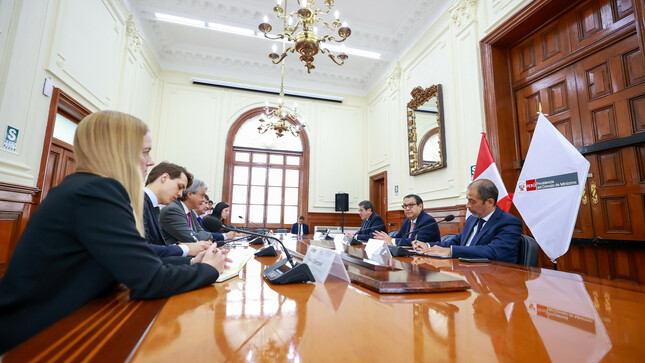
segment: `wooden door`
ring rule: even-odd
[[[591,164],[587,190],[589,196],[595,235],[605,239],[645,240],[645,192],[643,155],[643,143],[630,144],[628,139],[635,134],[645,132],[645,66],[635,34],[576,63],[575,68],[580,115],[583,133],[583,145],[599,150],[585,155]]]
[[[376,174],[370,177],[370,200],[374,205],[374,212],[380,215],[383,219],[385,224],[387,221],[387,172],[381,172],[383,173]]]
[[[42,199],[44,199],[50,189],[58,185],[64,178],[66,176],[74,172],[75,168],[75,160],[72,147],[66,143],[54,138],[52,138],[49,155],[46,164],[44,178],[44,182],[42,188]]]

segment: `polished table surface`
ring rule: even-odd
[[[584,279],[579,275],[502,263],[476,264],[422,257],[397,258],[418,268],[440,271],[465,279],[472,287],[466,291],[410,294],[379,294],[357,285],[338,280],[320,284],[271,285],[262,276],[262,271],[278,259],[271,257],[251,259],[237,278],[163,300],[145,301],[130,301],[123,291],[94,301],[5,355],[4,362],[27,361],[35,358],[73,360],[93,359],[104,360],[132,360],[136,362],[179,361],[402,361],[576,361],[636,361],[645,356],[645,345],[640,341],[645,335],[645,294],[641,286],[620,284],[598,279]],[[300,241],[293,250],[302,249]]]

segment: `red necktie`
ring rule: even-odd
[[[188,211],[187,216],[190,228],[192,229],[192,226],[191,213],[189,212]]]

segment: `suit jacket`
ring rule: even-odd
[[[199,241],[212,239],[211,233],[203,229],[198,222],[198,217],[194,211],[190,210],[192,222],[192,229],[189,222],[180,200],[176,200],[162,209],[160,215],[160,222],[166,243],[173,244],[177,242],[194,242],[193,234]]]
[[[166,245],[159,222],[155,214],[153,205],[148,195],[144,192],[144,203],[143,216],[146,239],[155,253],[160,257],[179,256],[183,256],[183,250],[178,246],[173,244],[171,245]]]
[[[382,231],[388,233],[384,222],[380,215],[376,214],[377,213],[372,213],[369,218],[362,223],[361,228],[358,232],[354,237],[358,240],[369,240],[373,235],[373,231]]]
[[[130,290],[130,297],[134,299],[156,299],[187,291],[214,283],[218,276],[218,271],[206,264],[182,265],[168,265],[161,262],[137,230],[128,194],[119,181],[87,173],[75,173],[65,178],[59,186],[51,189],[46,198],[33,213],[16,247],[4,276],[0,281],[0,354],[8,350],[64,317],[119,283],[125,284]]]
[[[402,246],[411,246],[411,242],[415,240],[415,237],[418,241],[427,242],[435,242],[440,240],[440,234],[439,229],[435,220],[433,217],[423,211],[422,210],[418,217],[412,234],[408,237],[411,221],[410,219],[406,219],[402,224],[401,229],[392,237],[397,239],[397,245]],[[429,225],[433,226],[425,227]]]
[[[291,231],[289,231],[293,234],[298,234],[298,229],[299,229],[298,225],[299,225],[298,223],[294,223],[291,228]],[[306,235],[310,234],[308,225],[305,223],[303,223],[303,234]]]
[[[512,215],[501,210],[498,206],[487,222],[483,225],[482,229],[473,239],[470,246],[464,245],[467,241],[478,219],[476,216],[470,216],[467,220],[461,232],[450,240],[438,243],[439,246],[448,247],[452,246],[452,256],[456,258],[461,257],[475,258],[481,257],[504,262],[517,263],[521,241],[522,224],[520,220]]]

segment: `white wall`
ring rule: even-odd
[[[402,55],[387,77],[370,92],[367,99],[368,135],[368,176],[388,170],[388,186],[389,210],[399,210],[404,196],[411,193],[418,194],[424,201],[424,207],[429,208],[465,204],[465,190],[470,180],[470,166],[475,164],[482,131],[485,131],[479,41],[514,12],[529,2],[528,0],[496,1],[455,0],[447,11],[406,54]],[[434,84],[442,84],[443,93],[447,167],[417,176],[410,176],[407,149],[407,136],[406,105],[411,99],[410,91],[417,86],[428,87]]]
[[[153,126],[154,151],[153,156],[158,161],[165,160],[185,166],[198,178],[209,183],[208,195],[217,200],[222,194],[222,188],[226,139],[230,127],[243,113],[251,109],[264,106],[267,101],[274,106],[277,97],[272,95],[215,87],[192,85],[190,78],[196,75],[164,71],[160,78],[160,95],[157,107],[160,111]],[[345,96],[343,104],[286,97],[286,106],[298,103],[298,112],[305,123],[310,145],[309,206],[310,212],[331,211],[334,207],[334,195],[338,192],[348,192],[356,204],[368,195],[364,164],[365,100],[360,97]]]
[[[18,150],[11,152],[0,149],[0,181],[27,186],[36,186],[42,153],[44,136],[51,99],[41,93],[46,76],[50,77],[55,85],[91,110],[114,109],[132,113],[147,121],[153,119],[156,90],[156,79],[159,67],[151,52],[143,42],[136,25],[128,23],[129,12],[121,0],[3,0],[0,4],[0,104],[0,137],[4,138],[8,124],[19,129]]]

